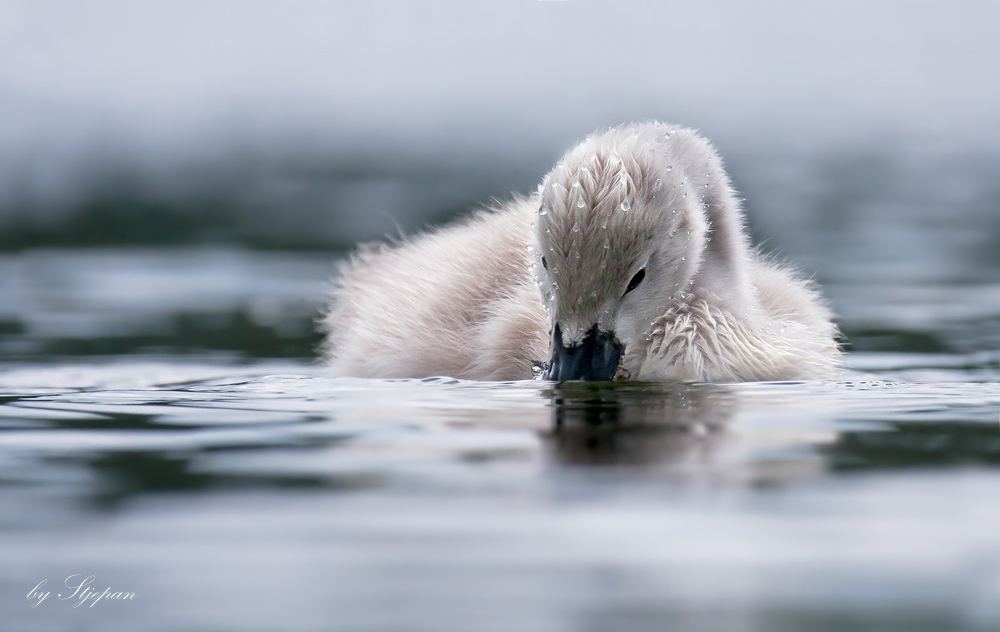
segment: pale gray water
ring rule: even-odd
[[[863,355],[858,362],[884,368],[871,376],[854,371],[831,383],[554,388],[544,383],[475,384],[449,380],[389,381],[330,379],[301,364],[230,365],[139,362],[24,368],[0,375],[6,402],[0,409],[2,587],[10,629],[179,630],[606,630],[993,629],[1000,625],[1000,512],[993,502],[1000,492],[1000,393],[994,384],[957,380],[965,369],[935,368],[947,383],[901,381],[891,358]],[[94,574],[100,586],[136,592],[135,602],[100,602],[83,612],[53,598],[30,610],[24,597],[43,577],[56,584],[74,573]]]
[[[1000,357],[994,336],[1000,301],[992,276],[956,284],[901,273],[898,283],[838,266],[827,288],[846,332],[864,351],[851,352],[842,378],[833,382],[726,385],[571,385],[331,379],[309,359],[316,337],[308,330],[336,256],[321,254],[258,253],[211,247],[175,250],[29,251],[0,259],[4,363],[0,376],[0,621],[10,630],[761,630],[983,630],[1000,628],[1000,410]],[[135,600],[81,606],[56,598],[66,577],[94,574],[96,587],[135,592]],[[44,578],[53,595],[34,609],[25,596]]]

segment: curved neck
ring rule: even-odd
[[[721,306],[738,311],[746,311],[751,303],[752,295],[749,279],[750,248],[744,233],[743,220],[740,204],[725,174],[719,169],[715,169],[708,174],[708,185],[700,199],[689,212],[700,213],[703,219],[703,234],[701,240],[700,264],[693,278],[693,288],[701,288],[721,299]]]

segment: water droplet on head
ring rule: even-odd
[[[534,249],[532,245],[528,245],[526,248],[529,253],[534,251]]]
[[[572,188],[574,189],[578,189],[581,187],[581,183],[578,181],[577,181],[572,184]]]
[[[539,215],[543,216],[547,215],[548,212],[547,208],[543,206],[539,210]]]
[[[608,238],[606,238],[603,246],[605,250],[608,250],[610,247],[610,243]]]
[[[585,203],[583,199],[582,198],[578,200],[576,206],[579,208],[583,208],[585,205]]]
[[[605,269],[607,266],[607,262],[604,260],[602,260],[600,266],[601,269]]]
[[[671,172],[673,168],[672,165],[667,165],[666,167],[666,171]]]
[[[624,200],[621,204],[620,207],[622,211],[626,212],[630,210],[631,206],[628,200]]]
[[[574,224],[572,228],[572,232],[576,233],[580,233],[580,228],[578,220],[577,222],[574,222]]]
[[[575,251],[574,254],[574,258],[578,260],[581,258],[581,255],[579,251]]]

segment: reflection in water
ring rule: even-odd
[[[588,465],[670,465],[695,458],[706,459],[724,435],[726,424],[736,412],[736,394],[722,385],[705,385],[601,382],[564,382],[552,388],[552,432],[548,436],[557,460],[565,464]]]

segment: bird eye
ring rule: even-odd
[[[544,269],[545,268],[547,271],[548,267],[547,262],[544,256],[540,259]]]
[[[630,292],[636,288],[643,280],[645,275],[645,269],[640,269],[633,277],[629,283],[625,293],[626,294]]]

